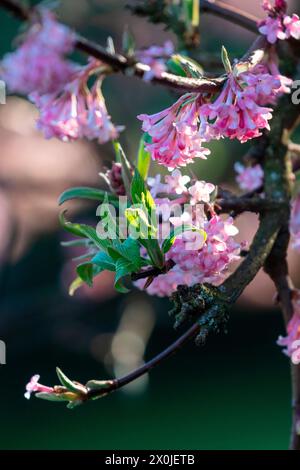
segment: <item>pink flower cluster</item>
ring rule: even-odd
[[[37,392],[55,393],[53,387],[50,387],[43,385],[38,382],[40,378],[40,376],[38,375],[34,375],[26,386],[26,393],[24,394],[25,398],[30,399],[31,394]]]
[[[149,66],[150,70],[145,73],[143,77],[145,81],[149,81],[156,77],[160,77],[162,73],[167,70],[166,64],[166,60],[171,57],[174,52],[174,44],[170,41],[166,41],[163,46],[152,46],[146,49],[137,50],[135,54],[137,60]]]
[[[152,137],[152,143],[146,144],[146,148],[151,154],[153,159],[171,169],[180,166],[185,166],[196,158],[205,159],[210,152],[207,148],[203,147],[203,143],[215,139],[225,138],[236,139],[243,143],[249,140],[260,136],[263,129],[269,129],[269,121],[272,117],[272,108],[265,105],[274,103],[279,93],[283,92],[283,84],[276,68],[276,76],[271,75],[265,65],[259,65],[249,71],[240,73],[237,66],[229,76],[221,92],[213,102],[206,102],[203,96],[193,93],[184,95],[170,107],[154,115],[139,114],[138,118],[143,122],[142,129]]]
[[[201,109],[201,113],[200,117],[202,134],[209,139],[213,138],[217,139],[225,137],[232,139],[237,139],[243,143],[249,140],[260,136],[263,129],[269,129],[269,125],[268,121],[272,118],[272,108],[264,106],[273,102],[281,85],[280,81],[259,66],[254,68],[250,71],[238,74],[231,73],[221,93],[213,103],[204,104]]]
[[[38,23],[33,24],[25,35],[24,39],[20,46],[15,52],[5,55],[0,66],[0,73],[1,77],[7,84],[11,91],[23,94],[29,94],[34,91],[40,93],[50,93],[64,85],[69,79],[74,70],[74,64],[64,58],[64,54],[71,52],[74,44],[75,36],[67,27],[57,22],[53,13],[43,8],[40,8],[40,19]]]
[[[300,193],[295,199],[292,204],[291,218],[290,222],[290,226],[291,238],[292,246],[295,250],[300,251]]]
[[[202,147],[203,139],[199,132],[199,108],[201,107],[202,99],[200,95],[194,94],[185,94],[175,103],[170,107],[156,114],[150,116],[145,114],[137,116],[143,123],[142,129],[152,137],[152,143],[146,144],[146,148],[151,154],[153,159],[171,169],[181,166],[185,166],[193,161],[194,158],[200,158],[205,159],[211,152],[207,149]]]
[[[166,255],[166,260],[173,260],[176,264],[168,273],[156,277],[147,289],[148,294],[162,296],[169,296],[180,284],[191,285],[208,282],[217,285],[223,280],[231,262],[239,259],[241,245],[234,240],[234,236],[239,232],[234,225],[232,218],[223,219],[216,215],[208,219],[205,213],[203,203],[210,203],[211,195],[215,189],[215,185],[201,181],[193,181],[188,177],[182,176],[179,170],[175,170],[172,175],[165,178],[165,184],[157,180],[155,184],[159,184],[156,201],[158,211],[162,216],[162,224],[167,223],[177,227],[183,225],[191,225],[203,229],[207,235],[206,241],[198,232],[184,232],[181,236],[177,237],[173,245]],[[172,212],[174,202],[186,205],[187,211],[178,216],[173,216]],[[135,283],[139,288],[143,289],[145,281],[140,280]],[[160,192],[165,193],[163,198],[158,197]],[[152,190],[155,182],[152,180]]]
[[[296,14],[291,15],[293,16],[286,15],[287,7],[286,1],[280,0],[276,0],[273,7],[269,0],[263,0],[263,8],[268,14],[267,18],[259,23],[259,32],[267,37],[268,42],[274,44],[278,39],[283,40],[291,38],[298,40],[300,39],[300,17]]]
[[[86,138],[90,140],[97,139],[101,144],[116,138],[123,127],[115,127],[112,123],[106,107],[104,98],[101,91],[102,77],[98,78],[90,89],[87,82],[90,76],[97,71],[102,64],[100,62],[92,59],[88,65],[78,69],[74,73],[69,83],[66,84],[62,90],[57,90],[52,93],[41,95],[37,93],[33,93],[29,96],[33,102],[38,108],[40,112],[40,116],[37,122],[38,129],[42,130],[46,138],[56,137],[64,141],[68,141]]]
[[[292,318],[287,326],[287,337],[279,337],[277,344],[285,347],[284,352],[287,355],[291,358],[293,364],[297,365],[300,364],[300,291],[298,290],[293,293],[294,296],[293,301],[294,313]]]
[[[246,167],[237,161],[234,166],[235,170],[237,174],[236,180],[242,190],[249,191],[253,191],[257,189],[262,186],[263,182],[264,173],[261,165],[257,164],[251,167]]]

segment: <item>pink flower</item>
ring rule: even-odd
[[[235,170],[238,174],[236,180],[242,190],[248,191],[252,191],[257,189],[262,186],[264,174],[261,165],[257,164],[251,167],[246,167],[241,164],[237,162],[234,166]]]
[[[256,67],[248,72],[240,73],[236,70],[230,75],[222,91],[213,103],[205,104],[200,108],[201,134],[216,139],[227,137],[231,139],[237,139],[243,143],[249,140],[260,136],[263,129],[270,129],[268,121],[272,118],[272,108],[266,107],[265,105],[273,102],[281,85],[279,80],[267,73],[262,73],[260,67]]]
[[[185,166],[192,162],[194,158],[205,158],[211,152],[202,146],[203,142],[208,142],[213,139],[227,138],[236,139],[243,143],[249,140],[260,136],[264,129],[270,130],[269,121],[272,117],[272,109],[266,105],[274,104],[279,94],[283,92],[289,91],[290,80],[280,76],[278,68],[274,61],[273,66],[274,76],[268,72],[267,65],[259,65],[246,72],[239,72],[238,64],[229,76],[220,93],[213,102],[207,102],[207,99],[198,94],[192,93],[184,95],[170,107],[156,114],[149,116],[144,114],[137,117],[143,121],[142,129],[152,137],[152,142],[146,145],[147,150],[151,153],[153,159],[166,166],[170,169],[180,166]]]
[[[180,171],[178,170],[174,170],[171,175],[166,175],[165,180],[167,184],[167,192],[170,193],[175,193],[179,195],[187,192],[187,190],[186,186],[190,181],[190,177],[186,175],[182,175]]]
[[[260,33],[267,36],[268,41],[273,44],[278,40],[276,39],[284,40],[292,37],[298,41],[300,38],[300,20],[298,15],[294,14],[291,16],[286,15],[287,5],[285,1],[281,0],[275,0],[274,8],[269,1],[263,1],[263,8],[268,14],[267,18],[258,24]]]
[[[210,197],[211,193],[215,190],[215,186],[214,185],[210,183],[206,183],[205,181],[196,181],[194,185],[193,185],[189,188],[189,192],[191,196],[190,203],[193,205],[198,204],[196,203],[202,202],[209,203],[210,201]]]
[[[266,19],[261,22],[260,21],[259,32],[262,34],[266,36],[269,43],[274,44],[277,40],[278,39],[286,39],[286,35],[283,28],[282,19],[278,17],[274,17],[268,16]]]
[[[156,177],[148,177],[147,179],[147,183],[150,188],[151,195],[155,198],[160,193],[166,193],[168,190],[168,185],[161,182],[161,176],[162,175],[158,174],[154,176]]]
[[[14,52],[5,55],[0,68],[1,77],[7,84],[11,91],[24,94],[29,94],[33,92],[43,93],[50,93],[58,89],[68,82],[74,70],[74,64],[64,59],[64,54],[72,50],[75,38],[74,34],[65,26],[56,22],[55,17],[52,12],[45,9],[41,9],[41,19],[40,23],[33,24],[27,33],[24,40],[18,49]]]
[[[292,244],[292,247],[296,250],[300,251],[300,193],[295,199],[292,204],[291,218],[290,223],[290,228]]]
[[[285,16],[283,23],[285,27],[285,32],[286,38],[292,37],[297,40],[299,40],[300,38],[300,19],[298,15],[296,14],[291,15],[293,16]]]
[[[43,385],[38,383],[40,376],[38,375],[34,375],[26,386],[26,390],[25,395],[24,393],[25,398],[30,399],[31,394],[34,392],[39,392],[54,393],[54,388],[46,386]]]
[[[216,188],[213,184],[202,181],[184,181],[181,197],[177,197],[178,184],[170,185],[167,191],[161,191],[168,195],[162,198],[156,197],[157,217],[161,222],[159,228],[159,233],[161,242],[170,235],[170,229],[191,226],[202,230],[196,231],[185,231],[176,238],[173,245],[166,255],[166,259],[175,262],[175,266],[165,274],[155,277],[152,283],[146,290],[150,295],[168,296],[177,289],[180,284],[191,286],[197,283],[210,283],[217,285],[223,280],[227,273],[231,262],[239,259],[241,245],[233,239],[239,231],[235,226],[232,218],[223,219],[218,216],[214,216],[208,221],[203,202],[209,202],[211,193]],[[165,180],[180,180],[184,176],[179,172],[173,172],[172,176],[166,176]],[[135,283],[138,288],[143,289],[145,284],[145,280],[141,280]],[[155,184],[163,185],[160,177]],[[203,236],[203,231],[207,234],[207,239]]]
[[[156,77],[160,77],[162,73],[167,70],[166,64],[166,60],[174,53],[174,47],[172,41],[166,41],[163,46],[152,46],[147,49],[143,49],[136,52],[136,56],[137,60],[149,66],[150,70],[144,74],[144,80],[148,81]]]
[[[38,129],[42,130],[46,138],[56,137],[64,141],[76,140],[82,138],[86,138],[90,140],[97,139],[100,143],[104,143],[109,140],[117,138],[118,134],[123,128],[114,126],[107,111],[104,98],[101,91],[102,77],[98,78],[90,90],[87,83],[89,78],[101,65],[98,61],[92,60],[88,65],[77,70],[74,74],[70,82],[65,86],[63,90],[51,94],[41,95],[34,93],[30,95],[31,100],[35,103],[40,112],[40,116],[37,122]]]
[[[274,78],[279,80],[281,85],[279,89],[275,92],[279,96],[286,93],[288,94],[291,93],[291,89],[293,82],[293,80],[285,76],[281,75],[278,64],[278,57],[276,53],[273,52],[275,51],[270,50],[268,56],[268,60],[266,65],[268,69]]]
[[[152,137],[152,143],[146,145],[146,149],[151,153],[153,159],[166,166],[171,169],[181,166],[185,166],[193,161],[194,158],[201,158],[205,160],[210,151],[202,146],[203,139],[198,130],[198,111],[201,99],[200,95],[194,94],[185,94],[175,103],[171,107],[151,116],[143,114],[137,117],[143,122],[142,129]]]
[[[287,336],[285,337],[280,336],[277,342],[278,345],[286,347],[283,352],[291,358],[292,362],[296,365],[300,363],[300,291],[298,290],[294,292],[293,306],[294,308],[294,313],[292,318],[287,326]]]

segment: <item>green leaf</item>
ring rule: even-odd
[[[122,177],[126,191],[127,195],[130,196],[130,188],[132,177],[133,172],[133,168],[131,164],[127,158],[120,143],[114,140],[113,145],[115,151],[116,161],[122,165]]]
[[[106,252],[109,245],[110,245],[110,241],[106,239],[100,239],[97,234],[96,230],[94,228],[84,224],[74,223],[69,222],[65,219],[65,215],[66,211],[64,211],[59,215],[60,222],[63,228],[70,233],[79,237],[87,238],[93,242],[98,248]]]
[[[187,75],[185,71],[178,60],[176,59],[174,60],[172,56],[167,62],[166,64],[170,72],[178,76],[181,76],[186,77]]]
[[[117,261],[116,265],[115,288],[118,292],[122,293],[126,293],[130,291],[123,285],[123,281],[125,277],[126,277],[132,273],[135,272],[135,266],[129,261],[123,258],[121,258]]]
[[[123,51],[128,57],[132,57],[134,55],[135,47],[135,40],[132,33],[130,32],[128,27],[126,27],[123,34],[122,43],[122,47]]]
[[[164,256],[161,249],[157,239],[148,239],[146,240],[140,240],[140,243],[145,247],[153,265],[161,269],[164,265]]]
[[[98,265],[93,264],[90,262],[79,264],[76,269],[78,275],[82,281],[86,283],[89,287],[93,287],[93,279],[105,269]]]
[[[118,207],[118,197],[112,194],[107,195],[107,194],[107,192],[96,188],[84,187],[75,187],[65,190],[60,196],[58,200],[58,204],[61,205],[65,202],[70,200],[79,198],[80,199],[84,199],[95,200],[100,202],[105,200],[106,194],[109,202],[116,207]]]
[[[83,263],[77,266],[76,270],[78,275],[80,279],[86,283],[89,287],[92,287],[93,285],[93,279],[94,275],[93,264],[89,262],[85,262],[87,263]]]
[[[114,261],[110,256],[103,252],[99,252],[91,259],[91,263],[95,264],[95,265],[99,266],[102,270],[115,271],[115,265]]]
[[[141,176],[138,170],[136,169],[132,180],[131,187],[131,195],[133,203],[137,205],[144,205],[149,215],[153,217],[156,211],[156,205],[154,200],[150,192],[146,186],[144,179]]]
[[[77,384],[72,381],[62,372],[60,368],[56,367],[56,372],[59,380],[61,384],[65,387],[70,391],[76,393],[85,393],[86,391],[84,387],[82,385],[78,384]]]
[[[84,282],[80,277],[76,277],[69,287],[69,295],[72,296],[73,296],[76,291],[84,284]]]
[[[138,241],[130,237],[128,237],[123,243],[119,240],[113,240],[112,245],[112,250],[115,252],[111,255],[116,261],[121,257],[132,263],[136,270],[140,269],[142,265],[142,262],[140,254],[140,247]]]
[[[228,53],[225,47],[223,45],[222,47],[221,56],[222,60],[225,70],[228,74],[232,73],[232,67],[229,58]]]
[[[203,237],[203,241],[205,242],[207,238],[207,233],[203,230],[193,226],[185,225],[187,226],[180,226],[175,228],[167,239],[165,239],[162,245],[162,249],[163,253],[167,253],[170,249],[174,243],[177,237],[185,232],[190,231],[199,233]]]
[[[203,69],[199,63],[192,59],[188,57],[178,54],[174,54],[171,58],[172,63],[177,65],[177,67],[184,71],[186,76],[190,78],[200,78],[202,77],[204,72]]]
[[[111,239],[115,238],[118,234],[118,229],[116,221],[116,214],[112,214],[109,204],[109,201],[107,195],[104,199],[103,203],[99,206],[98,207],[96,213],[97,216],[101,216],[101,224],[104,230],[107,234],[109,239]]]
[[[150,152],[145,149],[145,144],[149,142],[149,139],[151,142],[151,139],[149,135],[145,133],[142,137],[140,141],[138,153],[137,164],[137,169],[141,177],[145,180],[147,179],[148,174],[150,166],[151,158]]]
[[[140,238],[147,239],[149,236],[151,232],[151,226],[149,222],[147,213],[141,208],[133,206],[132,207],[125,210],[125,215],[130,225],[136,230],[136,234],[137,234],[139,239]]]
[[[145,194],[147,190],[144,179],[141,176],[138,170],[136,168],[134,174],[131,184],[131,193],[132,201],[134,204],[138,204],[142,202],[142,194]]]
[[[90,245],[90,240],[69,240],[71,241],[67,241],[61,242],[61,246],[66,247],[89,247]]]
[[[68,401],[67,399],[60,395],[57,395],[53,393],[41,392],[39,392],[35,394],[35,397],[46,400],[54,402],[57,402]]]

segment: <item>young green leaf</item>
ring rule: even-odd
[[[194,60],[188,57],[178,54],[174,54],[171,59],[173,64],[175,64],[186,73],[184,75],[190,78],[200,78],[202,77],[204,72],[203,69],[199,63],[198,63]]]
[[[118,207],[118,197],[112,194],[107,194],[107,192],[96,188],[82,187],[76,187],[65,190],[60,196],[58,200],[58,204],[61,205],[67,201],[74,199],[84,199],[95,200],[101,203],[105,198],[107,196],[109,202],[116,207]]]
[[[123,284],[123,280],[132,273],[135,272],[135,266],[129,261],[123,258],[121,258],[117,261],[116,265],[115,286],[116,290],[121,293],[125,293],[129,292],[129,288],[128,290]]]
[[[78,275],[82,281],[83,281],[90,287],[94,286],[93,285],[93,276],[94,278],[93,264],[89,262],[85,262],[87,263],[83,263],[77,266],[76,270]]]
[[[151,139],[149,135],[145,133],[142,137],[140,141],[137,160],[137,169],[142,178],[146,181],[148,174],[150,166],[151,158],[150,152],[145,149],[145,144],[152,140]]]
[[[60,368],[56,367],[56,372],[59,380],[61,384],[69,390],[75,393],[86,393],[86,391],[84,387],[80,384],[77,384],[72,381],[62,372]]]
[[[66,211],[63,211],[59,217],[60,222],[63,228],[70,233],[79,237],[86,238],[90,240],[100,249],[107,252],[107,248],[110,244],[110,241],[107,239],[103,239],[99,238],[95,229],[94,228],[84,224],[72,223],[65,219],[65,215]]]
[[[135,47],[135,40],[132,33],[131,32],[128,27],[125,27],[122,40],[122,47],[123,51],[126,56],[131,57],[134,55]]]
[[[107,254],[103,252],[99,252],[91,259],[91,263],[95,264],[96,265],[103,270],[114,271],[115,271],[115,263],[113,259]]]
[[[43,392],[39,392],[35,394],[35,397],[46,400],[54,402],[63,402],[68,401],[68,399],[60,395],[55,394],[53,393]]]
[[[121,257],[130,262],[134,266],[136,270],[140,269],[142,265],[142,260],[140,254],[140,246],[137,240],[129,237],[123,242],[119,240],[113,240],[112,244],[112,248],[114,251],[114,255],[116,254],[119,256],[116,258],[113,259],[118,259]]]
[[[69,287],[69,295],[72,296],[73,296],[76,291],[84,284],[84,282],[80,277],[76,277],[73,281]]]
[[[223,45],[222,47],[221,56],[222,60],[226,73],[231,74],[232,72],[232,67],[229,58],[228,53],[225,47]]]

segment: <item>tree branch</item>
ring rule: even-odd
[[[96,43],[81,36],[77,35],[75,44],[75,48],[95,58],[104,62],[108,65],[115,71],[119,71],[142,78],[146,72],[150,71],[150,67],[145,64],[137,62],[120,54],[112,53]],[[225,76],[214,78],[207,78],[205,77],[197,79],[178,76],[167,72],[163,72],[160,77],[154,77],[152,82],[158,84],[185,92],[210,93],[218,93],[226,80]],[[18,19],[28,21],[32,17],[34,10],[26,9],[13,0],[0,0],[0,6],[10,12]]]
[[[237,7],[227,4],[222,1],[218,1],[213,2],[206,0],[201,0],[200,4],[201,6],[201,11],[205,13],[206,12],[222,18],[238,25],[252,32],[257,33],[257,23],[260,19],[241,9]]]
[[[150,69],[148,65],[134,61],[120,54],[110,52],[100,45],[81,36],[77,35],[75,45],[76,49],[104,62],[111,67],[113,71],[119,71],[142,78]],[[182,77],[167,72],[163,72],[160,77],[154,77],[151,82],[172,88],[184,92],[209,93],[218,93],[226,80],[226,76],[222,76],[214,78],[209,78],[205,77],[196,79],[197,78]],[[21,20],[29,21],[34,13],[34,9],[27,9],[14,0],[0,0],[0,6],[8,11]],[[242,62],[248,61],[253,64],[260,62],[263,56],[265,50],[268,45],[264,37],[260,37],[254,43],[242,60]]]

